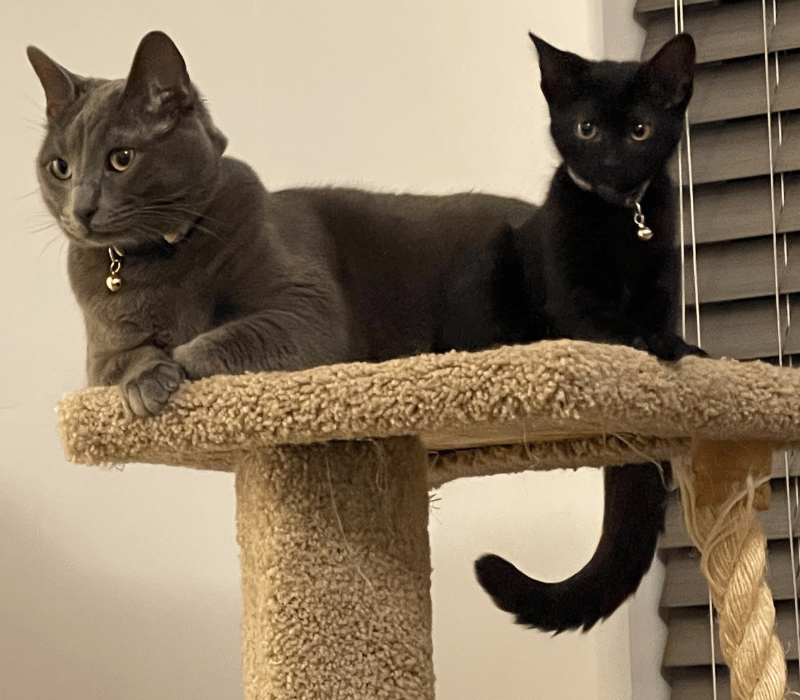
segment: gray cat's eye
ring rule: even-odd
[[[644,123],[640,123],[635,125],[631,132],[631,136],[634,140],[639,141],[643,141],[649,138],[652,134],[652,128],[650,124]]]
[[[133,149],[118,149],[110,152],[108,162],[112,169],[120,172],[125,170],[130,166],[133,161],[135,153]]]
[[[49,167],[50,172],[57,178],[61,180],[66,180],[70,178],[72,174],[71,166],[62,158],[55,158],[50,162]]]
[[[596,125],[589,121],[581,121],[576,126],[576,133],[578,137],[584,140],[589,140],[594,138],[597,134],[598,130]]]

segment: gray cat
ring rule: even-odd
[[[523,224],[535,208],[519,200],[476,194],[444,196],[385,195],[345,189],[298,189],[268,193],[248,165],[223,155],[227,140],[212,122],[197,89],[190,82],[182,56],[166,34],[152,31],[141,40],[127,80],[104,80],[75,76],[32,46],[27,53],[46,93],[48,128],[36,165],[44,201],[69,239],[68,271],[71,285],[86,319],[88,381],[93,385],[119,385],[126,408],[139,417],[159,412],[183,379],[246,371],[293,370],[334,362],[373,361],[446,348],[437,343],[443,310],[440,304],[442,277],[461,247],[486,243],[504,226]]]

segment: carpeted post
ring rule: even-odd
[[[428,506],[425,453],[418,438],[405,437],[377,440],[271,447],[245,452],[236,472],[238,542],[241,549],[243,599],[243,672],[245,700],[430,700],[434,697],[431,640],[430,559],[427,528]]]

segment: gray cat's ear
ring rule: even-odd
[[[661,48],[643,67],[652,83],[653,89],[658,91],[658,97],[663,100],[663,108],[668,109],[678,108],[685,109],[688,104],[693,92],[693,81],[695,70],[696,51],[694,41],[690,35],[684,33],[674,37]]]
[[[575,54],[557,49],[539,37],[529,32],[530,37],[535,45],[538,54],[541,77],[541,89],[548,103],[553,104],[572,98],[575,86],[579,83],[587,68],[588,64],[586,60]]]
[[[40,80],[45,93],[46,101],[46,113],[51,120],[58,121],[67,108],[73,104],[78,97],[82,89],[83,79],[71,73],[50,58],[39,49],[30,45],[27,49],[27,55],[31,64]]]
[[[193,92],[184,60],[174,43],[164,32],[154,31],[147,34],[140,42],[123,92],[123,100],[135,104],[149,114],[156,118],[174,116],[182,109],[189,105],[193,99]]]

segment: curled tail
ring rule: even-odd
[[[475,568],[478,581],[501,609],[515,615],[518,624],[541,630],[559,632],[580,628],[588,630],[601,620],[612,614],[638,587],[654,558],[658,537],[664,526],[666,495],[664,476],[655,464],[645,463],[605,468],[604,515],[601,538],[593,557],[582,569],[569,578],[557,583],[545,583],[528,577],[507,561],[495,555],[485,555],[476,561]]]

